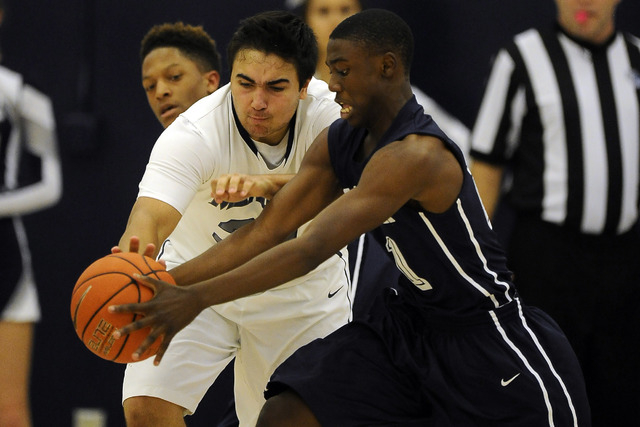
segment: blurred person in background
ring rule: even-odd
[[[639,357],[637,349],[639,339],[640,267],[640,238],[634,229],[638,221],[638,187],[640,179],[640,43],[636,37],[616,31],[614,14],[621,0],[556,0],[558,21],[544,28],[528,29],[497,53],[472,135],[471,154],[473,160],[471,168],[487,213],[492,217],[500,200],[514,213],[515,219],[506,254],[516,285],[525,303],[540,307],[554,318],[566,334],[578,356],[584,375],[591,406],[594,426],[624,425],[635,417],[640,399]]]
[[[27,237],[22,216],[47,208],[58,202],[62,192],[62,177],[60,160],[58,156],[54,114],[52,104],[49,98],[25,82],[19,74],[0,65],[0,240],[1,244],[0,263],[0,373],[0,426],[23,427],[31,426],[31,417],[29,391],[34,328],[41,315]],[[4,2],[0,0],[0,25],[4,17],[5,7]]]

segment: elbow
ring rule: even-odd
[[[334,251],[329,251],[321,240],[307,238],[300,242],[299,241],[298,249],[295,251],[297,259],[295,265],[298,265],[302,274],[306,274],[312,271],[329,258],[336,252]]]

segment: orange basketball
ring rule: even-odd
[[[133,276],[135,274],[145,275],[174,284],[174,280],[161,264],[150,258],[137,253],[123,252],[124,253],[111,254],[99,259],[93,263],[81,274],[74,287],[71,300],[71,316],[76,333],[89,350],[100,357],[118,363],[133,363],[131,356],[150,332],[148,327],[124,336],[116,340],[112,335],[116,330],[138,319],[141,315],[134,313],[110,313],[107,308],[111,305],[144,302],[152,298],[153,292],[150,288],[137,283]],[[141,355],[140,360],[153,356],[158,350],[160,343],[159,338]]]

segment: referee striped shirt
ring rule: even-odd
[[[574,39],[557,26],[553,29],[543,30],[530,29],[516,36],[511,44],[500,51],[496,57],[472,135],[471,154],[476,159],[498,165],[507,165],[510,178],[508,198],[517,211],[539,214],[542,220],[590,234],[618,234],[628,231],[637,220],[640,165],[640,110],[639,105],[640,71],[640,40],[628,34],[616,33],[605,44],[596,46]]]

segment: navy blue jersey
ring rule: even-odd
[[[428,212],[421,208],[417,202],[410,201],[372,233],[387,250],[401,272],[399,286],[408,290],[411,304],[433,315],[472,315],[502,306],[513,300],[515,292],[511,279],[511,273],[506,266],[506,259],[485,213],[463,155],[458,146],[443,133],[430,116],[424,114],[423,108],[412,98],[400,111],[374,151],[412,134],[430,135],[439,138],[454,153],[464,173],[463,185],[457,200],[446,212],[437,214]],[[352,188],[357,185],[368,159],[362,162],[354,160],[355,154],[366,135],[367,130],[353,128],[344,120],[338,120],[331,125],[328,136],[329,152],[334,170],[344,188]]]

